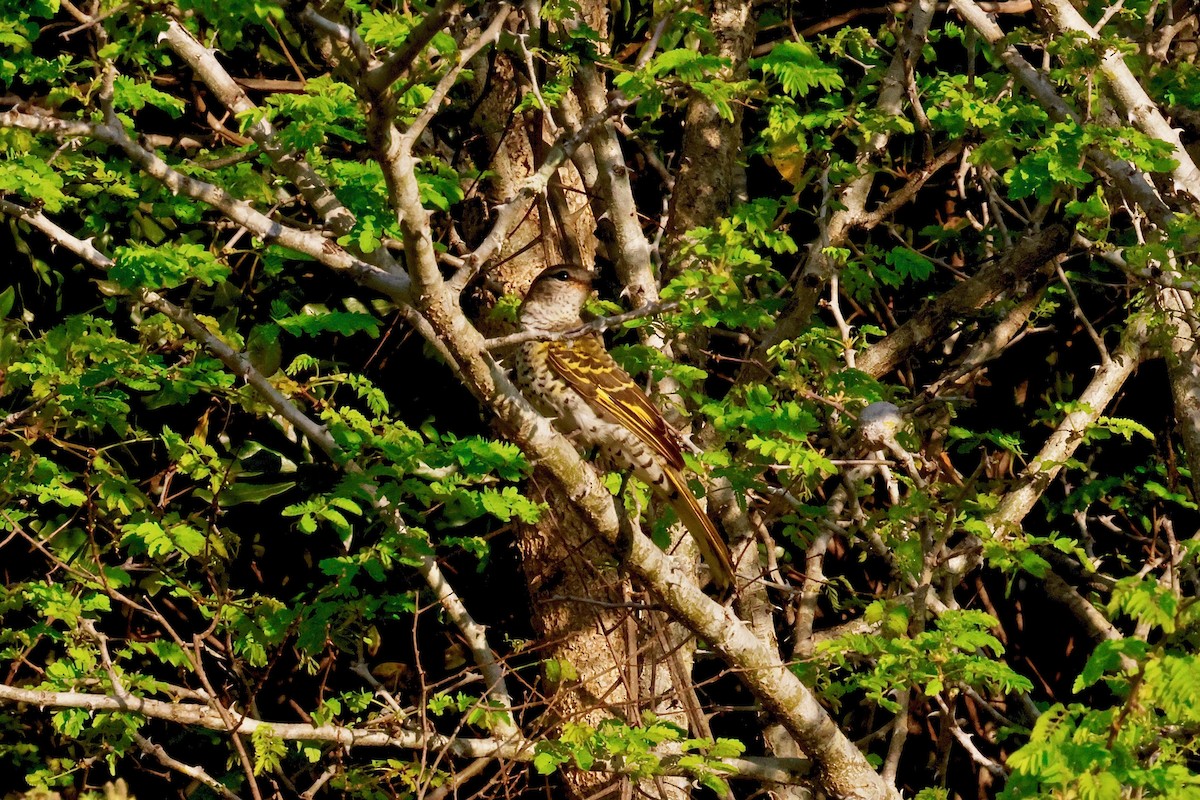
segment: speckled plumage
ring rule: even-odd
[[[629,469],[670,503],[696,541],[718,585],[724,588],[732,582],[733,566],[727,545],[691,492],[681,472],[684,464],[679,438],[646,395],[610,355],[597,335],[564,340],[533,340],[520,345],[516,360],[516,380],[523,393],[566,433],[579,435],[585,444],[599,448],[602,456],[619,469]],[[582,325],[581,311],[591,292],[591,274],[579,267],[559,266],[544,270],[532,283],[519,313],[523,329],[556,334]]]

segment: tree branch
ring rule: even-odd
[[[874,184],[874,172],[871,167],[887,147],[891,134],[885,130],[876,133],[861,145],[854,160],[860,175],[838,191],[834,211],[827,220],[820,220],[819,238],[810,244],[801,275],[787,309],[755,350],[741,376],[744,381],[754,363],[764,363],[769,350],[780,342],[796,336],[807,322],[823,289],[824,284],[834,272],[835,266],[826,252],[826,248],[842,246],[853,228],[869,219],[865,211],[867,199]],[[892,117],[901,115],[907,94],[907,72],[920,56],[936,7],[934,0],[917,0],[911,4],[901,39],[882,82],[876,107],[880,114]]]
[[[276,167],[301,193],[333,233],[340,236],[349,232],[356,223],[355,217],[341,202],[309,164],[295,152],[282,146],[272,125],[265,117],[259,116],[248,128],[249,134]],[[171,49],[184,60],[216,96],[227,109],[238,115],[256,112],[257,107],[218,61],[215,52],[204,47],[176,20],[170,18],[164,37]]]
[[[589,117],[574,131],[564,131],[547,153],[543,162],[537,171],[523,182],[516,195],[500,207],[491,229],[475,250],[464,258],[466,267],[458,271],[448,282],[448,289],[457,294],[467,287],[481,266],[497,252],[507,237],[510,229],[525,212],[527,201],[545,192],[547,185],[558,169],[582,143],[588,140],[596,128],[631,105],[631,101],[623,98],[612,98],[602,111]]]
[[[401,47],[385,59],[377,66],[367,71],[363,81],[371,91],[377,94],[382,94],[407,72],[416,58],[424,50],[435,35],[442,30],[450,18],[461,6],[460,0],[439,0],[438,4],[424,14],[419,24],[410,31]]]
[[[349,460],[325,427],[308,416],[256,369],[247,355],[232,348],[191,314],[151,290],[139,289],[133,292],[138,301],[163,313],[256,390],[261,398],[344,470],[352,474],[362,471],[353,461]],[[440,604],[466,640],[487,684],[486,693],[507,712],[513,705],[501,665],[487,641],[485,627],[475,621],[442,572],[435,558],[421,553],[418,570],[433,591]],[[80,240],[55,224],[39,211],[33,212],[0,198],[0,211],[19,217],[95,267],[107,270],[113,262],[88,241]],[[407,527],[397,511],[389,506],[373,484],[364,484],[364,488],[372,495],[377,510],[389,525],[401,530]],[[498,723],[497,727],[506,737],[515,737],[516,733],[510,721]]]
[[[232,715],[238,721],[232,731],[218,712],[206,705],[161,701],[133,696],[124,698],[80,692],[21,688],[0,684],[0,702],[29,704],[44,709],[80,708],[95,712],[132,713],[148,718],[246,736],[261,730],[280,740],[322,742],[348,748],[378,747],[405,750],[440,749],[462,758],[502,758],[519,762],[533,761],[534,751],[530,742],[448,737],[440,734],[398,730],[385,731],[329,725],[319,726],[304,723],[270,722],[237,713]],[[803,759],[723,758],[711,760],[722,767],[722,774],[762,782],[794,782],[812,769],[811,763]],[[635,767],[618,760],[598,760],[593,767],[595,771],[622,773],[635,771]],[[679,756],[662,755],[663,775],[691,775],[693,770],[679,766]],[[151,749],[158,747],[146,740]]]
[[[416,142],[440,108],[441,104],[468,63],[486,46],[494,42],[498,38],[511,11],[512,6],[503,6],[486,28],[472,44],[460,51],[457,62],[439,81],[419,116],[408,127],[399,140],[398,146],[406,151],[411,151]]]
[[[240,800],[239,796],[215,779],[201,768],[181,762],[169,755],[162,746],[155,744],[141,734],[133,733],[133,740],[142,751],[153,757],[166,767],[193,780],[203,784],[213,792],[226,800]]]
[[[1190,195],[1193,204],[1200,203],[1200,172],[1181,140],[1179,130],[1170,125],[1130,70],[1121,53],[1113,48],[1106,48],[1100,63],[1100,69],[1108,80],[1111,90],[1127,116],[1135,126],[1148,135],[1171,145],[1176,165],[1172,171],[1176,187]],[[1081,35],[1090,41],[1099,40],[1098,35],[1074,6],[1067,0],[1038,0],[1038,4],[1061,31]]]
[[[1014,249],[1001,258],[981,268],[976,274],[945,292],[886,337],[858,355],[858,368],[877,379],[885,375],[922,343],[932,342],[934,334],[955,317],[980,309],[1002,294],[1031,278],[1039,269],[1054,268],[1050,262],[1066,251],[1070,243],[1070,234],[1064,226],[1054,225],[1033,236],[1023,238]]]
[[[160,157],[138,144],[119,126],[70,121],[12,110],[0,113],[0,127],[13,127],[64,138],[90,138],[118,147],[139,167],[174,193],[185,195],[215,208],[228,218],[266,241],[273,242],[311,257],[334,271],[350,275],[355,280],[400,302],[406,302],[410,284],[405,275],[389,273],[356,257],[332,241],[315,232],[299,230],[274,221],[246,202],[235,198],[218,186],[185,175],[173,169]]]
[[[1013,43],[1005,43],[1003,31],[973,0],[950,0],[951,5],[994,49],[999,57],[1021,85],[1037,100],[1054,120],[1079,122],[1079,118],[1058,94],[1053,84],[1024,58]],[[1094,146],[1087,150],[1087,157],[1117,183],[1122,192],[1137,204],[1158,227],[1165,229],[1171,221],[1171,210],[1154,189],[1135,167]]]
[[[636,307],[658,301],[658,287],[651,269],[650,246],[642,230],[625,161],[611,117],[595,129],[590,139],[591,151],[595,160],[597,201],[595,216],[606,215],[613,227],[615,248],[609,255],[615,265],[617,276],[628,295],[631,306]],[[594,64],[583,64],[576,75],[575,90],[584,113],[590,116],[603,114],[607,106],[608,93]]]

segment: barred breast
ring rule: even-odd
[[[533,341],[520,345],[516,362],[516,381],[523,394],[546,416],[554,420],[556,427],[565,434],[578,436],[584,445],[598,448],[610,467],[620,470],[632,468],[637,477],[651,486],[670,495],[674,492],[658,460],[647,446],[628,429],[598,415],[578,392],[552,370],[548,363],[549,342]]]

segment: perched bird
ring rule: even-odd
[[[568,434],[578,433],[586,444],[597,447],[615,467],[629,469],[669,503],[696,541],[717,585],[723,589],[732,584],[733,566],[728,546],[691,492],[681,471],[685,467],[679,437],[646,395],[607,351],[600,337],[594,334],[565,340],[534,340],[521,343],[516,362],[517,382],[524,394],[544,413],[556,419],[559,429]],[[560,265],[544,269],[533,281],[519,310],[519,322],[526,331],[558,334],[582,326],[581,312],[592,291],[592,273],[578,266]]]

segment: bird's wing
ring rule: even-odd
[[[666,422],[659,411],[633,380],[615,361],[597,337],[584,337],[579,339],[548,342],[547,357],[550,368],[588,402],[591,407],[634,433],[672,468],[682,470],[684,463],[678,436]]]
[[[668,501],[695,541],[702,557],[709,567],[712,579],[718,588],[723,590],[733,585],[735,571],[729,546],[718,531],[712,520],[700,505],[688,486],[683,476],[677,470],[667,469],[664,474],[670,489]]]

